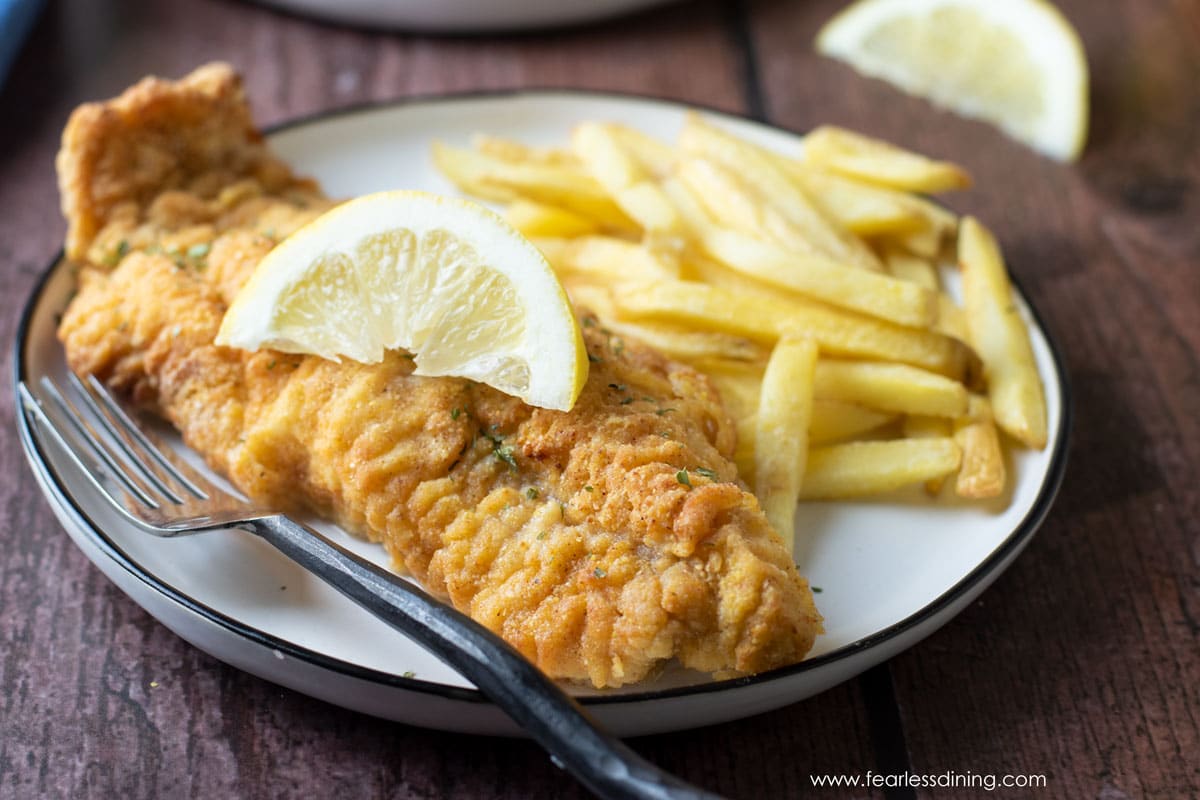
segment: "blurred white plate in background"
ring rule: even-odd
[[[262,4],[334,22],[367,27],[397,28],[428,32],[463,33],[494,31],[512,31],[586,23],[679,0],[256,0]]]

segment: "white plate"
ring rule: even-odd
[[[954,616],[1004,570],[1029,540],[1046,513],[1062,477],[1070,411],[1062,363],[1029,307],[1020,303],[1032,325],[1034,351],[1047,390],[1050,441],[1043,452],[1019,451],[1011,459],[1012,495],[993,505],[925,501],[920,492],[866,502],[805,504],[799,511],[798,530],[806,533],[796,552],[801,570],[821,592],[815,596],[828,628],[804,663],[759,675],[721,682],[675,668],[653,682],[608,692],[576,691],[596,715],[615,733],[634,735],[700,726],[766,711],[818,693],[915,644]],[[17,417],[28,458],[54,510],[78,546],[125,592],[179,635],[218,658],[267,679],[339,705],[417,725],[483,733],[516,733],[510,722],[451,670],[256,539],[240,533],[221,532],[175,540],[154,539],[124,525],[88,485],[66,484],[60,476],[60,455],[35,443],[23,415]],[[573,123],[587,118],[621,121],[670,139],[678,128],[686,108],[670,102],[621,96],[556,92],[439,98],[334,113],[285,125],[269,135],[274,148],[300,171],[314,175],[334,197],[408,186],[446,193],[454,190],[431,166],[428,155],[431,138],[465,144],[474,132],[487,131],[541,144],[562,143]],[[31,296],[16,340],[16,379],[29,381],[65,373],[64,354],[54,335],[55,319],[73,287],[69,268],[55,263]],[[793,134],[713,112],[723,125],[764,144],[788,150],[799,145]],[[362,554],[384,564],[383,552],[326,525],[327,531]]]
[[[449,33],[495,32],[582,24],[678,0],[257,0],[263,4],[302,14],[345,24]]]

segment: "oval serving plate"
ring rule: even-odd
[[[930,501],[918,492],[860,502],[805,503],[799,510],[797,556],[800,569],[820,591],[816,598],[828,629],[803,663],[761,674],[725,681],[671,667],[652,681],[613,691],[573,690],[606,727],[621,735],[637,735],[696,727],[755,714],[803,699],[847,679],[909,647],[942,626],[984,590],[1024,548],[1049,509],[1064,470],[1070,412],[1066,379],[1058,352],[1026,302],[1018,303],[1032,327],[1033,350],[1047,391],[1050,441],[1043,451],[1017,450],[1010,458],[1011,492],[997,504]],[[36,443],[23,414],[17,414],[22,443],[44,493],[73,541],[114,583],[178,635],[221,660],[266,679],[347,708],[416,725],[485,734],[519,734],[514,725],[456,673],[261,542],[240,532],[220,532],[178,539],[156,539],[123,524],[89,485],[63,481],[60,454]],[[427,155],[432,139],[464,144],[481,130],[543,145],[565,142],[572,124],[585,119],[617,120],[670,140],[688,108],[680,104],[647,98],[573,92],[527,92],[444,97],[334,112],[281,126],[268,137],[279,154],[300,172],[313,175],[333,197],[404,187],[453,194],[454,188],[436,172]],[[61,378],[67,369],[53,330],[74,286],[70,267],[60,261],[50,267],[29,299],[16,341],[15,379],[34,382],[44,375]],[[800,147],[799,136],[713,111],[717,122],[759,143],[784,150]],[[380,564],[387,563],[382,549],[354,539],[331,525],[317,524],[332,537]]]
[[[679,0],[573,0],[569,2],[554,2],[550,0],[409,0],[257,0],[262,4],[299,14],[348,25],[453,34],[514,31],[586,24]]]

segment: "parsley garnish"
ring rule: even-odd
[[[822,587],[812,586],[811,591],[815,593],[822,593],[823,591]]]
[[[718,477],[716,472],[710,469],[702,467],[697,467],[692,470],[702,476],[711,480],[716,481]]]
[[[194,260],[203,259],[209,252],[211,248],[211,243],[200,243],[190,246],[186,252],[187,257]]]
[[[602,363],[603,361],[602,359],[594,355],[589,352],[587,355],[589,362],[594,363]]]
[[[498,459],[506,463],[514,470],[518,469],[518,465],[515,458],[513,446],[504,443],[503,437],[485,431],[481,431],[482,435],[491,441],[493,445],[493,455]],[[489,427],[492,431],[497,428],[497,425],[493,425]]]
[[[529,487],[526,491],[526,497],[532,500],[538,498],[539,494],[538,490],[533,487]]]
[[[607,575],[607,571],[600,567],[596,567],[593,571],[594,576],[598,578],[605,578]]]
[[[586,485],[583,487],[585,491],[590,492],[588,493],[594,492],[594,487],[590,485]]]
[[[626,397],[620,401],[620,405],[626,405],[630,404],[634,402],[634,398]]]
[[[107,256],[104,260],[106,266],[114,266],[129,252],[129,245],[127,241],[123,239],[118,242],[114,251]]]
[[[493,453],[495,457],[509,465],[515,471],[518,465],[515,459],[513,446],[506,444],[494,444]]]
[[[681,484],[690,487],[692,486],[688,472],[686,469],[681,469],[676,474],[677,481]]]
[[[676,408],[658,408],[655,413],[660,416],[664,416],[668,413],[676,411]]]
[[[451,412],[451,416],[452,420],[457,420],[460,416],[463,410],[461,407],[455,407]]]

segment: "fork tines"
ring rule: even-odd
[[[165,504],[177,505],[190,499],[207,500],[210,494],[200,487],[207,483],[200,475],[152,439],[117,402],[99,380],[89,374],[85,381],[69,373],[63,390],[47,376],[38,382],[39,392],[22,381],[19,391],[26,414],[56,441],[79,469],[107,498],[128,515],[138,515],[139,508],[159,509]]]

